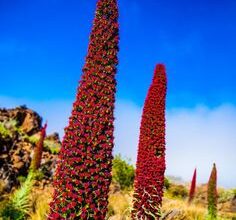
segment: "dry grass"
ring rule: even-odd
[[[172,210],[175,210],[176,213],[178,213],[175,218],[171,218],[171,219],[182,220],[180,219],[187,220],[206,220],[207,218],[207,209],[201,205],[197,204],[194,204],[194,203],[190,205],[185,201],[180,199],[176,199],[164,198],[163,200],[163,204],[162,209],[163,213],[167,213]],[[218,219],[216,220],[231,220],[234,218],[236,218],[236,213],[218,212]]]
[[[171,218],[166,218],[166,220],[174,219],[179,220],[206,220],[207,210],[203,205],[195,203],[189,205],[185,200],[176,198],[172,198],[166,195],[163,201],[163,205],[162,209],[163,215],[173,210],[176,216]],[[127,220],[131,219],[130,216],[132,204],[132,192],[127,192],[120,191],[109,195],[108,220]],[[30,214],[30,218],[28,219],[35,220],[46,220],[47,214],[49,209],[49,205],[48,205],[51,200],[52,190],[51,186],[42,190],[34,190],[31,196],[32,206],[32,210]],[[236,218],[236,213],[231,213],[219,212],[219,216],[218,220],[231,220]]]
[[[167,213],[171,211],[173,211],[176,213],[176,217],[168,218],[166,220],[202,220],[206,220],[207,218],[207,209],[203,205],[194,203],[189,205],[187,201],[182,199],[175,198],[171,198],[166,196],[163,200],[163,204],[162,209],[163,216]],[[132,205],[132,193],[126,193],[118,192],[109,196],[109,213],[110,215],[109,220],[129,220],[130,218],[130,213]],[[219,217],[217,220],[231,220],[235,218],[236,218],[236,213],[232,213],[220,212],[218,213]]]
[[[49,210],[49,203],[51,200],[51,198],[53,190],[50,186],[50,188],[45,188],[44,191],[37,191],[32,194],[33,208],[33,210],[31,214],[30,215],[30,219],[33,220],[46,220],[47,218],[47,214]]]
[[[130,216],[132,204],[132,200],[131,193],[116,192],[115,194],[111,194],[109,195],[108,218],[110,220],[126,220],[130,219]]]
[[[171,219],[177,219],[196,220],[205,220],[206,218],[206,209],[200,206],[194,204],[188,205],[189,204],[185,201],[178,199],[174,199],[164,198],[163,201],[162,213],[167,213],[171,211],[171,210],[175,210],[177,214],[178,213],[176,217]]]

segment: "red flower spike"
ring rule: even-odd
[[[195,195],[196,187],[196,181],[197,173],[197,169],[195,168],[191,183],[191,185],[189,193],[189,198],[188,203],[190,204],[193,200]]]
[[[46,122],[44,126],[41,130],[40,133],[40,137],[37,143],[36,144],[34,151],[34,154],[32,159],[30,168],[34,171],[37,171],[35,170],[39,169],[41,163],[43,151],[43,146],[44,140],[46,136],[46,132],[47,124]]]
[[[116,73],[119,33],[117,0],[98,0],[97,4],[96,13],[90,38],[86,60],[83,70],[83,74],[77,91],[76,100],[73,105],[73,109],[69,120],[69,124],[65,129],[65,136],[64,136],[54,180],[54,191],[53,200],[50,204],[50,211],[48,219],[58,220],[61,219],[105,219],[107,208],[108,193],[111,180],[112,156],[113,143],[114,121],[114,108],[116,85],[115,77]]]
[[[153,79],[146,98],[143,111],[140,130],[138,153],[136,168],[136,173],[134,185],[134,197],[133,204],[132,219],[159,219],[159,216],[163,193],[164,180],[165,164],[165,110],[166,88],[167,81],[166,76],[165,66],[159,63],[156,67]]]
[[[213,167],[208,183],[208,189],[207,193],[208,197],[208,214],[210,219],[217,219],[217,171],[215,163],[214,162]]]

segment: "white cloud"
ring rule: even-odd
[[[236,126],[236,106],[226,104],[213,109],[210,109],[204,106],[199,106],[192,109],[172,109],[167,111],[167,132],[166,136],[167,144],[167,170],[165,174],[179,176],[190,182],[194,168],[198,167],[198,181],[201,183],[207,183],[213,162],[217,163],[219,182],[219,186],[232,187],[236,187],[236,181],[235,163],[236,159],[236,138],[235,134]],[[116,104],[115,113],[115,145],[114,154],[120,153],[125,156],[131,158],[135,164],[139,134],[139,130],[142,108],[130,102],[118,100]],[[37,111],[46,121],[47,118],[49,124],[48,133],[56,131],[59,132],[61,137],[63,136],[63,130],[67,123],[70,113],[73,100],[38,102],[0,97],[0,107],[14,107],[18,105],[27,104],[27,106]]]
[[[166,174],[170,175],[181,176],[185,181],[190,181],[195,167],[198,169],[198,181],[201,183],[207,183],[213,163],[217,164],[219,180],[219,185],[227,187],[236,187],[236,181],[235,165],[236,157],[236,138],[235,134],[236,126],[236,107],[229,105],[222,105],[222,106],[212,109],[203,106],[199,106],[193,109],[173,109],[167,111],[167,125],[166,129],[167,155],[166,159],[167,163],[167,169]],[[131,158],[133,162],[135,162],[138,142],[140,119],[142,109],[134,104],[119,101],[117,105],[116,114],[116,143],[115,152],[119,152]]]
[[[185,180],[190,180],[194,167],[198,167],[198,180],[201,182],[207,182],[211,169],[213,163],[215,162],[218,168],[219,184],[228,187],[236,187],[236,173],[234,169],[236,158],[236,138],[235,134],[236,126],[236,107],[229,105],[222,105],[222,106],[212,109],[207,108],[203,106],[196,107],[195,109],[174,109],[167,112],[167,173],[182,176]]]

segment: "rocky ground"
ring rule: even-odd
[[[33,150],[37,141],[39,137],[39,132],[42,127],[42,118],[35,112],[23,106],[12,109],[0,109],[0,178],[1,182],[0,189],[1,194],[11,191],[14,187],[17,187],[20,183],[27,176],[31,160],[33,154]],[[42,174],[42,178],[40,182],[41,187],[51,182],[52,175],[55,168],[55,164],[57,156],[56,152],[58,151],[61,145],[58,134],[55,133],[46,137],[44,145],[44,149],[42,162],[40,170]]]

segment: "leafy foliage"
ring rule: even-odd
[[[58,154],[60,150],[61,146],[60,144],[55,142],[56,141],[50,140],[44,140],[44,145],[45,151],[48,151],[53,154]]]
[[[168,190],[167,189],[167,193],[168,197],[173,198],[184,199],[188,196],[188,192],[185,186],[181,185],[171,184]]]
[[[30,201],[29,197],[31,190],[33,186],[34,174],[33,172],[29,172],[29,173],[25,181],[21,187],[14,193],[6,205],[3,209],[0,215],[3,219],[4,220],[10,219],[11,220],[22,220],[27,218],[25,217],[29,214],[30,208]]]
[[[44,150],[49,152],[53,154],[58,154],[60,150],[61,146],[60,144],[55,142],[56,141],[45,139],[44,140]],[[27,139],[30,143],[35,144],[39,141],[40,137],[37,135],[28,136],[24,135],[25,139]]]
[[[40,137],[37,135],[27,136],[29,135],[26,136],[25,134],[24,138],[30,142],[30,143],[35,144],[39,141]]]
[[[169,179],[170,178],[165,177],[164,180],[164,187],[167,191],[170,187],[171,183]]]
[[[4,123],[0,122],[0,135],[4,138],[11,137],[12,134],[9,129],[7,129]]]
[[[229,190],[221,189],[223,190],[219,190],[218,195],[218,202],[221,203],[232,200],[232,199],[236,198],[236,189],[227,189]]]
[[[128,163],[128,161],[122,158],[121,155],[118,155],[114,157],[113,161],[112,174],[112,178],[114,182],[119,183],[120,186],[122,190],[126,189],[130,189],[133,185],[135,172],[134,166]]]

